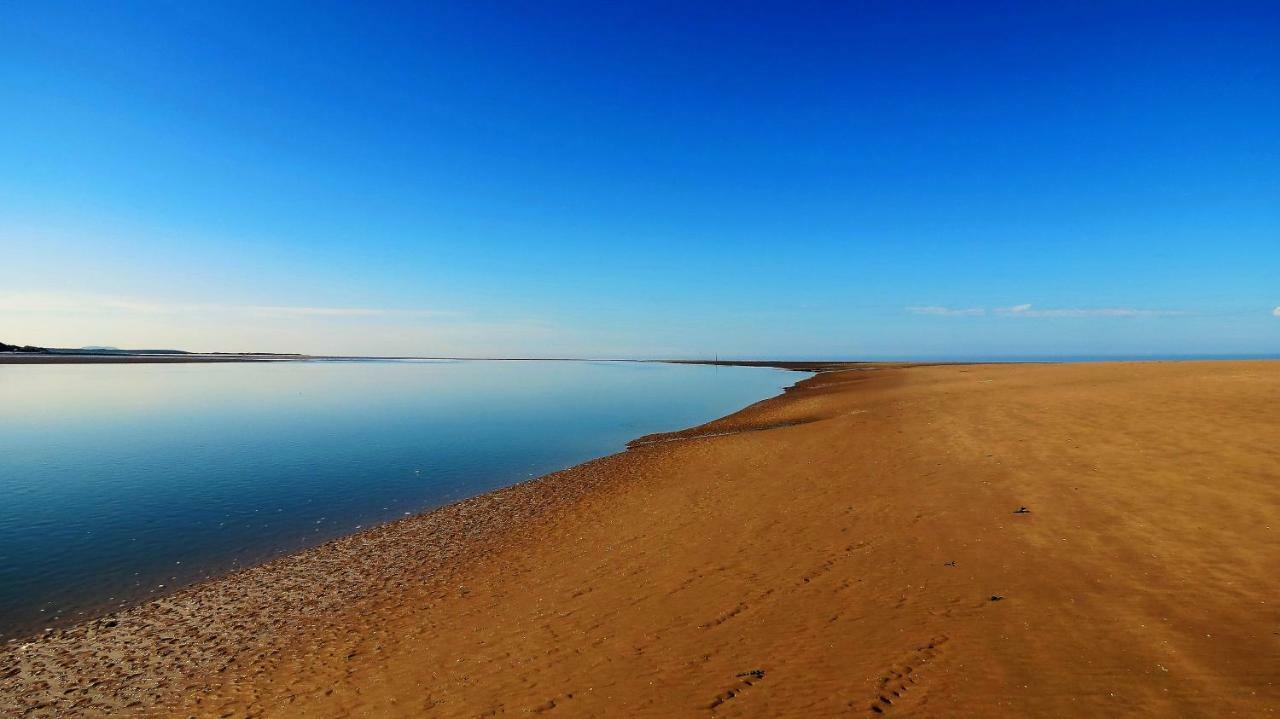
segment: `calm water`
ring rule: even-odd
[[[617,450],[635,436],[698,424],[778,392],[803,375],[771,369],[586,362],[411,362],[0,366],[0,636],[20,633],[94,612],[402,516],[497,488]]]

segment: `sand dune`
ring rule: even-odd
[[[626,452],[340,541],[78,628],[5,648],[0,656],[0,708],[22,716],[144,714],[211,717],[463,717],[544,713],[550,716],[1268,716],[1280,709],[1280,362],[1200,362],[866,368],[821,373],[784,395],[694,430],[643,440]]]

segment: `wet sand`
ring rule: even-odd
[[[861,368],[824,372],[775,398],[693,430],[641,439],[626,452],[337,541],[78,627],[0,648],[0,716],[394,717],[556,714],[567,716],[1269,716],[1280,708],[1280,361]]]

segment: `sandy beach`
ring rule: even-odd
[[[1272,716],[1280,708],[1280,361],[863,367],[823,371],[781,395],[692,430],[638,439],[624,452],[339,540],[82,625],[8,643],[0,649],[0,715],[25,717],[173,716],[177,717],[772,716],[1060,717],[1065,716]]]

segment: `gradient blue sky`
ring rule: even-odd
[[[1280,4],[1239,2],[899,3],[516,3],[10,2],[0,11],[0,340],[51,345],[173,346],[191,349],[460,355],[763,356],[883,357],[1280,352]]]

